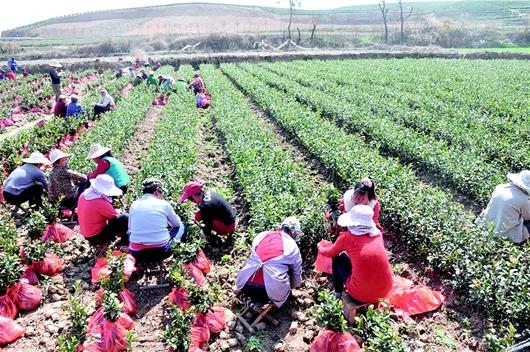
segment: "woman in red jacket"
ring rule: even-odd
[[[391,290],[393,284],[392,273],[384,245],[382,234],[373,221],[374,212],[370,206],[364,205],[356,205],[348,212],[339,217],[338,224],[349,229],[340,233],[338,238],[332,246],[325,248],[319,248],[320,254],[332,258],[332,271],[336,298],[341,298],[345,284],[348,294],[358,301],[368,303],[376,303],[381,299],[385,298]]]

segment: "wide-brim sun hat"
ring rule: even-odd
[[[193,181],[188,183],[184,186],[182,195],[179,197],[178,201],[179,203],[183,203],[187,200],[192,196],[202,191],[202,186],[203,185],[198,182]]]
[[[375,223],[373,220],[374,211],[370,206],[364,205],[356,205],[348,212],[343,214],[339,217],[337,221],[338,225],[343,227],[347,227],[350,232],[354,235],[363,235],[367,234],[372,235],[376,235],[380,232],[377,228]]]
[[[40,164],[49,165],[51,164],[49,159],[45,157],[42,153],[38,152],[34,152],[27,158],[25,158],[21,160],[25,163],[32,164]]]
[[[105,147],[100,144],[93,144],[95,145],[91,145],[88,157],[86,158],[89,159],[93,159],[101,156],[110,151],[111,149],[107,147]]]
[[[115,186],[114,179],[110,176],[105,174],[101,174],[94,179],[90,180],[92,188],[105,195],[110,197],[114,197],[121,196],[123,193],[121,189]]]
[[[61,68],[62,66],[63,65],[58,62],[56,60],[55,62],[51,62],[49,65],[49,66],[57,68]]]
[[[517,174],[512,173],[508,173],[507,177],[513,184],[522,189],[528,194],[530,195],[530,171],[528,170],[524,170]]]
[[[69,157],[71,154],[66,153],[58,149],[53,149],[55,150],[51,151],[49,158],[50,159],[50,163],[53,164],[57,161],[64,158]]]

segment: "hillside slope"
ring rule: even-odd
[[[201,35],[213,33],[243,33],[284,31],[288,20],[288,10],[277,8],[197,3],[169,5],[83,13],[54,18],[3,32],[1,37],[70,38],[104,37],[151,35]],[[415,3],[411,2],[406,5],[414,7],[414,14],[409,23],[420,24],[427,19],[444,19],[463,20],[483,26],[521,26],[528,25],[530,18],[530,2],[521,0],[506,1],[496,0],[465,0]],[[378,5],[359,5],[329,10],[316,11],[298,10],[293,20],[293,30],[298,27],[302,30],[310,29],[313,16],[320,15],[319,28],[358,30],[370,31],[370,27],[380,25],[381,21]],[[390,21],[396,23],[398,18],[396,4],[390,4]]]

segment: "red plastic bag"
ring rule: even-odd
[[[200,348],[202,344],[209,342],[210,336],[210,329],[205,325],[205,321],[204,314],[200,313],[197,313],[195,319],[194,323],[192,325],[190,334],[191,338],[190,348],[195,347]]]
[[[62,272],[64,268],[64,262],[61,258],[54,254],[47,253],[42,261],[37,261],[32,264],[34,271],[42,275],[51,276],[55,276]]]
[[[315,263],[315,270],[319,272],[331,274],[332,272],[332,259],[331,257],[327,257],[322,255],[319,249]],[[325,240],[321,240],[318,244],[318,247],[325,248],[330,247],[333,243],[329,241]]]
[[[106,278],[109,274],[109,270],[107,262],[105,257],[101,257],[97,259],[95,264],[91,271],[92,280],[92,284],[97,284],[101,278]],[[126,258],[124,262],[124,268],[125,282],[128,282],[132,274],[135,270],[135,259],[130,254],[126,254]],[[112,256],[118,256],[124,253],[120,251],[113,251]]]
[[[168,298],[168,302],[170,302],[178,306],[183,310],[186,311],[191,308],[192,305],[190,303],[188,299],[188,294],[186,290],[187,289],[174,287],[171,292]]]
[[[5,201],[3,194],[3,189],[1,185],[0,188],[0,203],[4,203]]]
[[[404,290],[400,290],[392,292],[388,299],[389,303],[395,307],[397,312],[405,317],[424,313],[432,311],[438,308],[442,304],[445,299],[444,295],[423,285],[419,285]]]
[[[87,335],[87,340],[89,343],[84,346],[84,351],[101,352],[117,352],[126,351],[128,347],[128,344],[126,340],[127,329],[118,323],[113,322],[103,319],[100,325],[97,329],[89,331]]]
[[[208,274],[211,270],[211,266],[210,262],[203,252],[203,250],[200,250],[196,258],[193,262],[193,265],[200,269],[204,274]]]
[[[89,320],[87,330],[90,333],[96,331],[96,333],[103,323],[104,320],[106,320],[104,316],[104,307],[100,307],[92,316]],[[122,312],[121,312],[116,323],[122,326],[127,330],[132,330],[134,323],[130,316]]]
[[[35,285],[39,284],[39,279],[32,265],[29,266],[26,266],[21,276],[21,280],[24,280],[31,285]]]
[[[220,332],[226,328],[225,316],[225,312],[223,308],[214,306],[205,314],[204,319],[204,325],[208,327],[211,333],[215,334]]]
[[[118,294],[118,299],[123,305],[122,309],[121,311],[131,316],[135,314],[137,310],[137,306],[134,295],[131,291],[125,288]],[[96,293],[95,302],[96,300],[96,306],[101,306],[103,299],[104,288],[100,288]]]
[[[351,334],[347,332],[341,333],[328,330],[324,330],[316,337],[311,346],[310,352],[356,352],[361,350],[355,339]]]
[[[202,271],[194,265],[191,263],[189,263],[184,266],[184,269],[189,273],[189,277],[194,280],[194,281],[198,287],[202,287],[206,285],[207,281]]]
[[[42,237],[42,241],[51,240],[56,243],[62,243],[68,241],[74,234],[73,230],[59,223],[48,225]]]
[[[15,319],[18,313],[17,307],[16,306],[10,297],[6,294],[2,296],[0,296],[0,317],[10,318],[11,319]]]
[[[17,307],[21,311],[30,311],[36,309],[40,305],[42,297],[42,292],[40,288],[31,285],[23,282],[19,282],[8,289],[7,293],[13,302]]]
[[[4,346],[13,342],[24,335],[25,330],[22,326],[17,323],[12,319],[3,317],[0,316],[0,346]]]

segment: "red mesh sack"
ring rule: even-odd
[[[25,330],[22,326],[17,323],[12,319],[0,316],[0,346],[4,346],[13,342],[24,335]]]
[[[341,333],[328,330],[324,330],[316,337],[311,346],[310,352],[357,352],[361,350],[354,337],[349,333]]]
[[[315,270],[319,272],[331,274],[332,272],[332,258],[322,255],[319,249],[317,256],[315,263]],[[318,244],[318,248],[326,248],[331,246],[332,242],[325,240],[321,240]]]
[[[423,285],[418,285],[420,286],[413,287],[403,290],[394,291],[388,299],[389,303],[394,306],[399,314],[406,316],[410,316],[424,313],[432,311],[438,308],[442,304],[445,299],[444,295]]]
[[[25,267],[23,272],[20,278],[31,285],[35,285],[39,284],[39,279],[32,265]]]
[[[122,309],[121,311],[129,315],[133,316],[137,311],[137,307],[134,294],[125,287],[118,295],[118,299],[123,305]],[[96,302],[96,306],[101,306],[103,299],[104,288],[100,288],[96,293],[95,300]]]
[[[100,307],[92,316],[89,320],[87,330],[88,333],[93,333],[98,332],[102,325],[105,320],[104,313],[104,307]],[[124,313],[120,313],[118,319],[116,323],[122,326],[127,330],[131,330],[134,324],[133,320],[128,315]]]
[[[33,263],[33,269],[38,273],[42,275],[51,276],[55,276],[59,274],[64,268],[64,261],[59,257],[54,254],[47,253],[42,261],[38,261]]]
[[[197,313],[193,324],[190,331],[191,339],[190,348],[195,347],[200,348],[202,344],[209,342],[210,336],[210,329],[205,325],[205,321],[204,314],[200,313]]]
[[[214,306],[205,314],[204,319],[205,326],[209,327],[210,332],[214,334],[220,332],[226,328],[225,317],[225,312],[223,308]]]
[[[189,263],[184,266],[184,269],[189,273],[189,277],[194,280],[194,281],[198,287],[202,287],[206,285],[207,281],[202,271],[191,263]]]
[[[109,270],[107,262],[105,257],[101,257],[97,259],[95,264],[91,271],[92,281],[93,284],[97,284],[101,278],[106,278],[109,274]],[[124,268],[125,282],[128,282],[132,274],[135,270],[135,259],[130,254],[126,254],[126,258],[124,262]],[[120,251],[113,251],[112,256],[118,256],[124,253]]]
[[[168,302],[170,302],[178,306],[183,310],[186,311],[191,308],[192,305],[190,303],[188,299],[188,294],[186,290],[187,289],[174,287],[171,292],[168,298]]]
[[[62,243],[68,241],[74,234],[73,230],[72,230],[60,223],[48,225],[46,229],[42,238],[43,241],[50,240],[57,243]]]
[[[31,285],[23,282],[19,282],[7,290],[7,293],[13,302],[17,307],[21,311],[28,311],[36,309],[40,305],[42,297],[42,292],[40,288]]]
[[[211,264],[210,262],[204,253],[203,250],[200,250],[196,258],[193,262],[193,265],[200,269],[204,274],[208,274],[210,272],[211,268]]]
[[[16,306],[10,297],[6,294],[2,296],[0,296],[0,317],[10,318],[11,319],[15,319],[18,313],[17,307]]]

